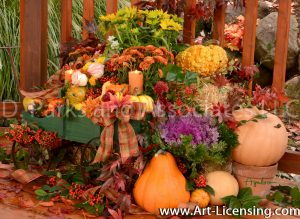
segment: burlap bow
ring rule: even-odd
[[[93,163],[96,163],[104,161],[112,154],[113,149],[114,129],[114,125],[117,120],[118,122],[118,133],[120,153],[121,157],[123,161],[127,160],[130,157],[139,155],[139,149],[137,139],[133,128],[130,123],[130,120],[141,120],[144,118],[146,110],[146,103],[132,103],[132,104],[120,106],[112,112],[110,108],[102,108],[101,110],[103,121],[104,128],[101,134],[100,139],[100,146],[97,152]]]

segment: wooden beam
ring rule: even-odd
[[[116,13],[118,9],[118,0],[106,0],[106,13],[109,14]]]
[[[39,86],[45,83],[47,79],[47,49],[48,45],[47,40],[48,36],[48,22],[47,24],[48,16],[48,5],[46,0],[21,0],[20,3],[20,88],[24,90],[29,90],[35,86]]]
[[[184,20],[183,38],[183,41],[184,43],[193,44],[195,39],[196,31],[196,19],[193,18],[189,13],[191,8],[195,8],[196,6],[196,0],[190,0],[186,1]]]
[[[242,63],[244,67],[247,66],[253,65],[254,63],[255,44],[256,40],[256,32],[257,18],[258,0],[246,0],[245,3],[245,29],[243,41],[243,52]]]
[[[83,0],[83,39],[87,39],[89,36],[89,34],[87,30],[86,21],[92,22],[94,19],[94,0]]]
[[[8,102],[0,102],[0,117],[11,118],[21,117],[20,116],[23,109],[23,104],[20,102],[14,102],[10,101]]]
[[[61,44],[63,44],[72,40],[72,0],[61,0]]]
[[[279,162],[279,164],[278,169],[285,172],[289,173],[300,174],[300,152],[289,151],[288,150]]]
[[[136,5],[141,1],[139,0],[131,0],[131,7],[135,7],[133,6],[138,7]]]
[[[226,4],[222,4],[222,5],[216,8],[214,15],[213,32],[213,39],[218,40],[220,44],[220,46],[224,46],[225,39],[224,36],[225,20]]]
[[[256,39],[257,14],[258,8],[258,0],[245,0],[245,21],[244,26],[245,24],[245,30],[243,40],[243,47],[242,66],[245,67],[250,66],[254,64],[255,45]],[[250,79],[248,86],[248,93],[251,97],[252,93],[253,79]]]
[[[279,0],[279,8],[277,26],[276,42],[275,55],[274,67],[273,80],[273,88],[277,89],[279,91],[283,91],[285,82],[286,70],[286,65],[288,52],[289,34],[290,27],[291,7],[291,0]]]

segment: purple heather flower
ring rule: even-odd
[[[167,144],[175,144],[179,145],[182,143],[181,136],[187,136],[192,135],[192,146],[196,146],[200,144],[204,144],[209,147],[212,144],[217,143],[219,136],[218,130],[211,117],[210,116],[194,115],[190,115],[169,117],[169,119],[163,124],[160,127],[161,136]]]

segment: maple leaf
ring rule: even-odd
[[[115,177],[114,175],[114,186],[117,191],[120,190],[124,192],[125,190],[126,192],[126,181],[124,177],[124,176],[119,173],[116,173]]]
[[[249,80],[253,78],[256,73],[259,73],[259,70],[257,66],[255,65],[249,65],[251,66],[246,66],[238,71],[237,70],[237,74],[240,78],[241,79]]]
[[[214,104],[212,108],[212,112],[213,116],[217,118],[220,123],[228,120],[232,117],[232,113],[230,111],[228,107],[223,104],[219,103],[215,104]]]
[[[261,86],[257,85],[255,89],[255,91],[253,91],[253,97],[252,104],[260,107],[264,109],[270,110],[274,110],[274,109],[282,106],[286,103],[287,103],[289,99],[285,96],[283,92],[280,92],[273,88],[261,88]]]
[[[127,212],[125,213],[129,212],[132,202],[131,197],[131,195],[127,194],[123,194],[125,195],[122,195],[118,198],[116,202],[120,209],[121,210],[124,212]]]
[[[123,219],[121,210],[119,208],[117,211],[110,208],[108,208],[108,211],[113,218],[114,219]]]

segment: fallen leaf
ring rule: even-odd
[[[52,201],[48,201],[50,202],[39,202],[39,205],[45,207],[50,207],[54,206],[54,202]]]
[[[11,172],[7,170],[1,170],[0,173],[0,178],[8,178],[9,177]]]
[[[71,206],[73,206],[75,204],[72,200],[64,198],[65,197],[61,197],[62,202],[66,205]]]
[[[62,214],[70,214],[75,211],[75,208],[62,208],[61,211]]]
[[[35,206],[35,203],[30,199],[20,199],[20,203],[19,206],[22,207],[27,208],[31,208]]]

